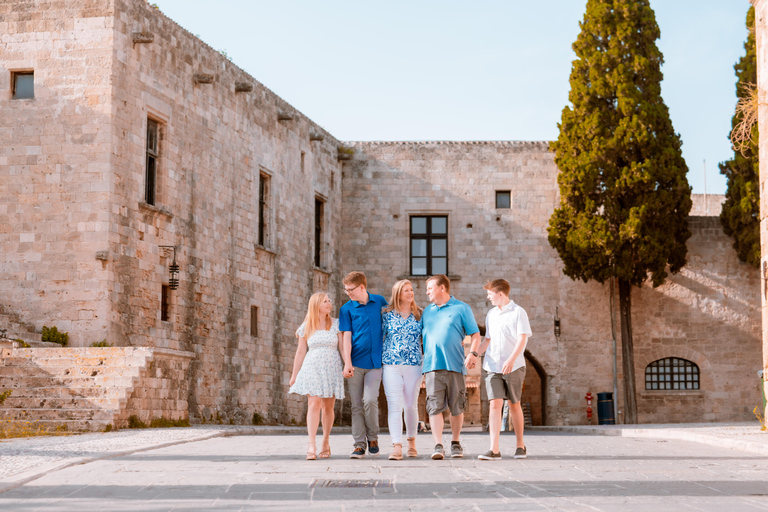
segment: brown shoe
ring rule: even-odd
[[[413,438],[407,438],[408,443],[407,456],[408,457],[415,457],[419,454],[418,453],[416,449],[415,437]]]
[[[390,460],[401,460],[403,459],[402,452],[402,444],[400,443],[397,443],[393,444],[393,449],[388,458]]]

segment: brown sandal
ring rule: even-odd
[[[316,455],[316,443],[312,442],[308,442],[308,448],[306,456],[306,460],[316,460],[317,456]]]
[[[322,448],[319,454],[318,455],[319,458],[329,458],[331,454],[331,452],[329,444],[324,443]]]

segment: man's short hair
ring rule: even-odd
[[[439,275],[434,275],[427,279],[427,283],[430,281],[434,281],[437,287],[441,286],[445,286],[446,292],[450,293],[450,281],[447,276],[442,274],[437,274]]]
[[[497,293],[501,292],[508,296],[511,289],[510,284],[506,280],[502,279],[494,279],[496,280],[486,282],[484,289]]]
[[[361,272],[353,271],[345,276],[342,282],[345,285],[351,285],[358,286],[362,285],[367,288],[367,280],[365,274]]]

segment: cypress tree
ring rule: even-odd
[[[588,0],[579,36],[573,46],[577,58],[571,66],[569,104],[563,109],[558,139],[551,144],[559,170],[558,182],[562,199],[549,221],[548,240],[564,263],[563,273],[573,279],[605,281],[614,277],[618,280],[625,403],[625,423],[637,423],[637,415],[631,317],[631,286],[641,286],[649,277],[654,287],[661,285],[670,272],[678,272],[686,263],[689,213],[691,208],[690,187],[686,179],[687,167],[681,152],[681,140],[674,130],[661,94],[663,56],[656,45],[660,32],[648,0]]]
[[[751,140],[743,141],[734,152],[734,158],[719,164],[721,174],[725,175],[727,180],[726,200],[721,211],[720,219],[725,233],[734,238],[733,246],[740,259],[759,269],[760,261],[759,203],[758,127],[756,122],[746,129],[751,132]],[[736,92],[739,102],[732,120],[732,133],[744,120],[747,108],[757,109],[755,90],[757,79],[757,69],[755,35],[755,11],[753,6],[748,9],[746,24],[750,32],[744,45],[745,53],[734,66],[737,78]]]

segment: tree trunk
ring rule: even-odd
[[[631,285],[627,280],[619,279],[619,291],[622,355],[622,363],[624,382],[624,424],[637,424],[637,410],[635,390],[635,382],[634,359],[631,318]]]

